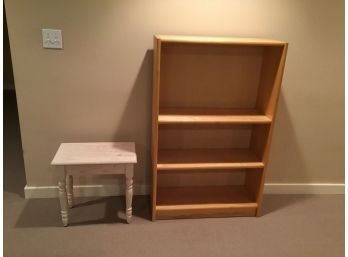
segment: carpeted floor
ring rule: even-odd
[[[323,195],[319,196],[301,195],[266,195],[263,208],[263,216],[258,218],[222,218],[150,221],[149,200],[147,196],[136,196],[134,200],[134,216],[132,224],[126,224],[124,218],[124,197],[90,198],[76,199],[77,206],[71,210],[70,216],[71,226],[64,228],[61,224],[59,213],[59,203],[57,199],[37,199],[27,200],[23,199],[23,189],[25,181],[17,117],[14,107],[15,101],[12,94],[7,94],[4,99],[4,243],[4,257],[95,257],[100,256],[145,257],[169,257],[173,256],[188,257],[221,257],[225,256],[256,257],[333,257],[344,256],[344,195]]]

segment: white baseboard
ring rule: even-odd
[[[264,193],[267,194],[344,194],[345,192],[345,184],[341,183],[266,183],[264,189]]]
[[[104,196],[113,196],[124,195],[125,190],[125,186],[109,185],[74,185],[74,196],[79,197]],[[26,185],[24,188],[24,194],[26,199],[37,198],[54,198],[58,197],[58,186],[30,186]],[[150,191],[150,187],[146,185],[133,185],[133,189],[134,195],[147,195]]]
[[[345,190],[344,191],[345,186],[341,183],[266,183],[264,190],[265,194],[344,194]],[[122,185],[122,187],[114,185],[76,185],[74,188],[74,196],[79,197],[102,196],[107,196],[124,195],[125,188]],[[25,197],[26,199],[35,198],[54,198],[58,197],[58,186],[30,186],[26,185],[24,189]],[[150,185],[133,185],[134,195],[148,195],[150,192]]]

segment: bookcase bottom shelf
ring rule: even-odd
[[[195,186],[191,187],[160,187],[157,192],[156,219],[188,218],[209,217],[247,216],[255,216],[257,207],[258,206],[244,186]]]

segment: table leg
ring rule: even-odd
[[[73,176],[71,175],[66,175],[66,183],[67,195],[67,199],[69,208],[72,208],[73,206]]]
[[[68,206],[66,188],[65,182],[64,180],[58,182],[59,191],[59,195],[61,210],[61,216],[64,227],[68,225]]]
[[[132,214],[132,207],[133,189],[133,165],[126,165],[126,170],[125,174],[126,178],[126,193],[125,191],[126,199],[126,215],[127,223],[129,223],[131,222]]]

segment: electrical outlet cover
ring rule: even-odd
[[[43,44],[43,48],[60,49],[64,48],[63,47],[62,36],[62,30],[52,29],[42,29],[42,36]]]

